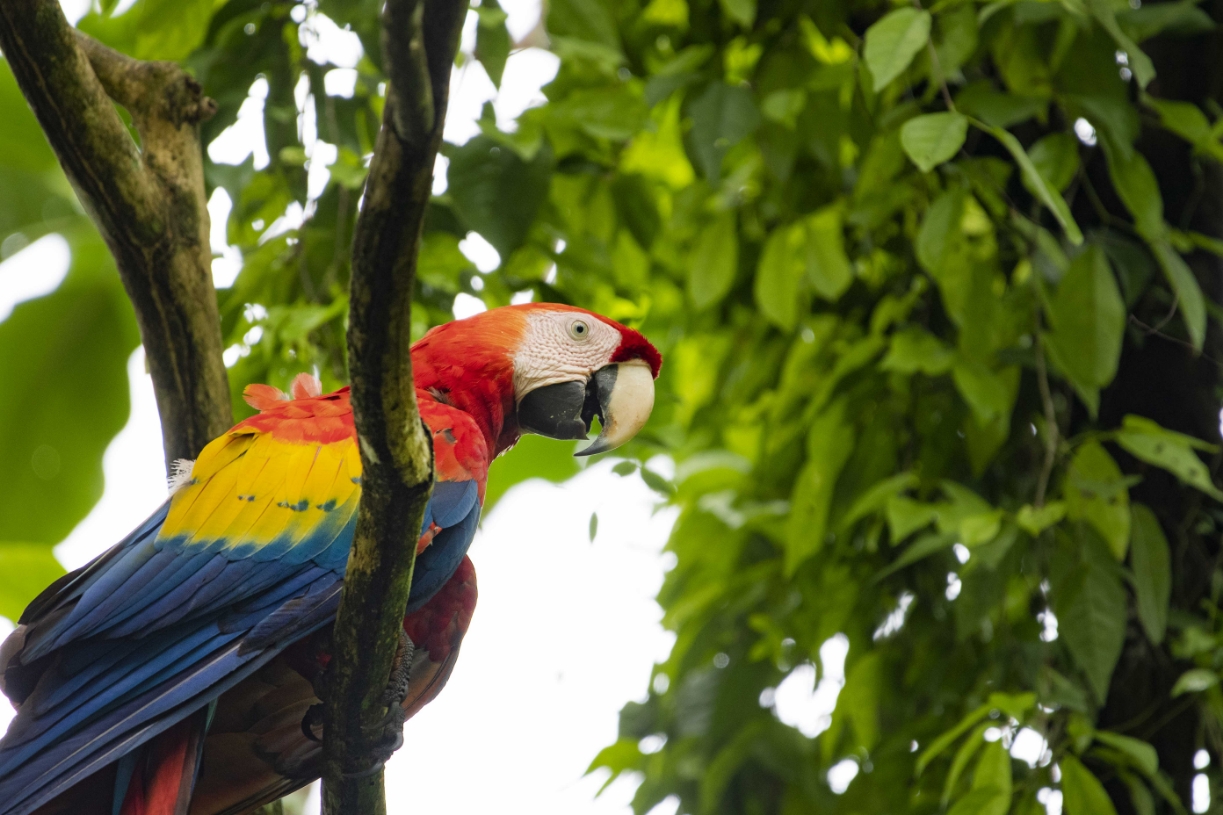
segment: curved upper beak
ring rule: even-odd
[[[654,379],[649,365],[638,359],[606,366],[592,374],[587,381],[569,381],[541,387],[527,394],[518,405],[518,421],[522,431],[559,439],[583,439],[588,436],[594,417],[599,416],[602,430],[592,444],[574,455],[586,456],[609,451],[632,439],[648,420],[654,401]]]
[[[638,359],[627,362],[611,365],[597,371],[593,377],[599,408],[598,414],[601,422],[601,433],[591,445],[574,454],[580,457],[606,452],[631,440],[645,424],[651,413],[654,402],[654,377],[648,365]]]

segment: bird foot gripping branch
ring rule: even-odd
[[[0,744],[0,815],[28,815],[46,805],[86,815],[172,815],[188,804],[194,815],[247,811],[315,780],[323,763],[319,725],[330,674],[341,669],[331,634],[362,493],[362,474],[348,389],[322,395],[318,380],[302,374],[287,395],[269,386],[250,386],[245,397],[258,411],[204,448],[187,479],[146,523],[88,566],[57,581],[27,608],[18,628],[0,649],[0,688],[18,706],[17,718]],[[374,774],[402,742],[402,723],[437,695],[452,671],[476,601],[475,572],[466,554],[475,533],[490,462],[527,431],[564,440],[585,437],[596,415],[603,425],[595,449],[609,450],[631,439],[648,419],[661,357],[640,333],[589,312],[551,303],[500,308],[434,329],[411,348],[421,417],[432,435],[436,480],[420,531],[417,557],[394,665],[381,701],[386,713],[369,727]]]

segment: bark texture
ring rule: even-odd
[[[409,593],[417,539],[433,479],[431,438],[419,419],[410,356],[410,308],[422,226],[431,191],[433,167],[441,140],[450,76],[467,4],[451,0],[389,0],[383,14],[383,48],[391,84],[354,237],[349,342],[352,397],[363,465],[361,504],[334,635],[335,657],[328,682],[324,745],[324,812],[328,815],[381,815],[386,809],[378,745],[386,710],[383,698]]]
[[[212,283],[208,217],[198,125],[216,111],[195,80],[174,63],[136,61],[72,29],[55,0],[6,0],[0,4],[0,47],[75,191],[113,253],[126,290],[133,303],[157,397],[167,463],[179,458],[194,458],[202,447],[233,424],[216,299]],[[116,102],[129,112],[139,137],[138,145],[115,109]]]

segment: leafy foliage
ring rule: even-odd
[[[553,0],[545,26],[561,67],[541,104],[504,129],[487,107],[475,139],[447,147],[448,189],[434,197],[421,256],[414,333],[447,319],[459,293],[496,307],[517,295],[574,302],[642,328],[666,356],[654,419],[618,468],[681,508],[669,547],[677,559],[658,598],[678,639],[642,701],[624,707],[619,737],[591,766],[642,778],[633,806],[641,813],[674,794],[682,812],[1039,812],[1038,791],[1060,786],[1068,814],[1183,811],[1194,748],[1223,752],[1218,550],[1217,372],[1194,355],[1217,356],[1217,308],[1200,285],[1223,244],[1201,209],[1219,206],[1220,109],[1187,83],[1215,25],[1193,2],[1114,4],[1110,0],[915,4],[662,0]],[[243,255],[242,273],[220,296],[234,386],[261,380],[284,387],[296,372],[318,366],[326,388],[343,383],[348,243],[382,102],[376,3],[227,1],[168,14],[154,1],[114,17],[105,6],[81,26],[131,52],[184,60],[221,107],[204,132],[211,143],[261,94],[268,166],[207,164],[208,182],[233,200],[227,238]],[[37,183],[4,186],[0,227],[35,234],[73,204],[14,95],[0,84],[7,122],[0,174]],[[819,649],[838,633],[849,643],[844,688],[828,721],[800,733],[771,702],[780,683],[826,672]],[[363,48],[351,94],[328,91],[332,66],[310,59],[311,32],[329,19],[352,28]],[[490,499],[525,477],[568,478],[574,465],[526,444],[495,467]],[[475,60],[499,83],[512,45],[496,2],[475,9]],[[498,251],[499,267],[482,275],[459,247],[475,231]],[[1006,749],[1023,727],[1045,739],[1047,752],[1019,762]],[[842,795],[830,788],[826,771],[848,758],[860,771]],[[643,466],[659,452],[676,460],[673,483]],[[113,427],[80,428],[103,441]]]

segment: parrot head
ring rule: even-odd
[[[654,404],[654,382],[662,363],[660,354],[640,332],[584,309],[559,304],[535,303],[497,308],[432,329],[412,348],[416,384],[450,401],[462,400],[461,407],[475,415],[484,414],[499,451],[510,445],[520,432],[555,438],[578,440],[588,438],[595,416],[600,420],[600,433],[593,443],[574,455],[585,456],[608,451],[630,440],[645,425]]]

